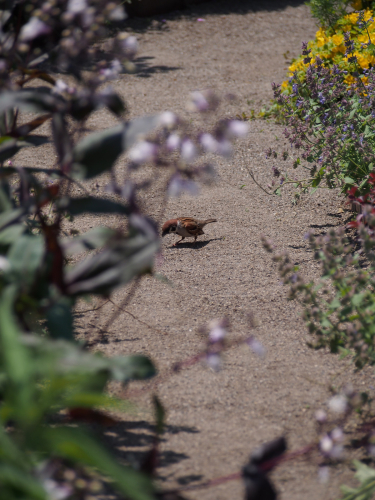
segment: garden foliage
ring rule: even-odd
[[[165,181],[161,204],[167,195],[177,195],[182,191],[197,192],[196,179],[210,181],[213,171],[212,165],[195,163],[200,154],[209,151],[229,156],[233,138],[246,134],[247,124],[230,120],[219,122],[212,132],[191,132],[188,124],[170,112],[125,121],[126,106],[123,100],[106,82],[134,68],[133,59],[137,50],[136,38],[115,28],[126,16],[122,5],[102,0],[22,0],[2,2],[0,14],[0,405],[0,495],[8,500],[24,498],[43,500],[82,497],[85,493],[75,480],[80,474],[87,475],[89,485],[94,477],[109,477],[116,489],[128,498],[143,500],[155,498],[155,489],[149,477],[132,468],[121,465],[83,427],[70,425],[74,421],[107,422],[112,420],[100,411],[124,407],[122,402],[106,393],[105,388],[110,380],[125,384],[132,380],[146,379],[156,374],[152,362],[144,356],[129,356],[107,359],[99,354],[93,354],[75,341],[74,310],[77,300],[93,296],[108,298],[116,288],[152,271],[155,256],[159,251],[159,238],[156,223],[142,213],[137,201],[139,190],[152,189],[155,170],[149,179],[138,184],[132,181],[132,173],[144,164],[162,168]],[[64,221],[84,214],[117,214],[126,220],[126,232],[108,227],[98,227],[72,238],[63,232]],[[54,146],[50,169],[21,162],[15,155],[23,148],[38,148],[48,143]],[[106,130],[88,133],[86,124],[92,113],[104,106],[117,120],[118,124]],[[191,109],[206,114],[214,111],[220,102],[212,93],[193,94]],[[90,194],[84,183],[106,172],[111,180],[105,193]],[[127,153],[129,167],[124,181],[118,181],[113,167],[123,153]],[[70,264],[72,255],[86,253],[83,260]],[[79,186],[83,196],[72,195],[74,185]],[[105,40],[109,27],[118,34]],[[164,413],[155,399],[157,416]],[[55,78],[56,73],[64,74],[64,80]]]

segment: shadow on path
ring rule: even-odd
[[[222,237],[218,238],[213,238],[208,240],[193,242],[182,242],[175,246],[171,245],[170,249],[174,249],[177,250],[183,248],[190,248],[196,250],[202,249],[203,248],[213,241],[218,241],[222,240]]]
[[[169,30],[164,21],[175,20],[183,18],[188,19],[190,18],[195,20],[206,15],[246,14],[250,12],[256,12],[263,11],[267,12],[282,10],[290,6],[296,7],[305,3],[305,0],[213,0],[195,5],[189,5],[189,1],[185,2],[188,4],[184,9],[144,18],[136,17],[128,19],[124,22],[124,27],[130,27],[133,31],[143,32],[150,29],[157,30]]]
[[[158,73],[165,73],[183,69],[177,66],[177,67],[162,65],[151,65],[151,61],[155,57],[146,56],[140,57],[134,60],[136,67],[135,76],[145,78],[150,78],[153,74]]]

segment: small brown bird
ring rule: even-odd
[[[177,234],[183,238],[178,241],[172,246],[175,246],[182,241],[187,237],[194,237],[194,244],[196,241],[198,236],[204,234],[203,227],[207,224],[216,222],[218,221],[215,219],[199,220],[189,217],[179,217],[181,218],[172,219],[165,222],[162,228],[162,237],[168,234],[173,233]]]

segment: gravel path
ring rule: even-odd
[[[328,384],[336,374],[335,385],[341,385],[343,369],[356,388],[364,389],[373,377],[370,369],[356,375],[335,357],[323,351],[315,352],[306,347],[307,334],[297,304],[286,301],[286,290],[281,286],[273,262],[261,247],[260,234],[270,237],[313,277],[317,275],[317,268],[302,236],[311,228],[319,233],[342,223],[339,197],[332,193],[317,194],[293,208],[288,197],[269,197],[253,184],[246,169],[252,167],[260,182],[267,184],[272,163],[265,159],[264,150],[271,146],[283,148],[282,126],[255,119],[248,139],[237,143],[233,158],[228,162],[217,159],[218,181],[211,187],[202,187],[200,197],[183,197],[169,202],[165,219],[176,216],[216,217],[219,223],[209,225],[199,245],[181,244],[179,248],[172,248],[173,236],[163,239],[163,260],[156,269],[172,282],[174,286],[146,277],[126,309],[154,329],[149,328],[127,314],[121,314],[110,327],[109,342],[96,346],[108,356],[138,352],[151,356],[160,370],[199,351],[204,342],[198,327],[226,314],[231,324],[231,338],[249,335],[247,315],[251,310],[260,324],[253,332],[267,350],[265,359],[257,358],[245,345],[226,352],[224,369],[218,374],[198,364],[159,385],[158,393],[167,410],[168,426],[162,442],[161,464],[158,470],[161,485],[166,488],[191,484],[239,471],[256,445],[283,434],[287,436],[290,449],[297,449],[316,437],[314,412],[323,406],[329,397]],[[316,29],[307,7],[300,2],[271,2],[224,0],[195,6],[181,13],[170,14],[155,20],[132,20],[127,28],[139,38],[139,73],[116,80],[113,85],[128,102],[131,117],[168,110],[184,113],[185,101],[192,90],[212,88],[220,94],[233,93],[239,98],[221,110],[225,117],[259,108],[272,97],[271,82],[284,80],[288,59],[299,54],[301,42],[312,38]],[[343,465],[333,468],[329,484],[318,483],[316,464],[298,460],[279,467],[272,475],[283,500],[318,500],[339,498],[338,485],[351,479],[352,473]],[[125,460],[137,461],[151,446],[150,425],[153,421],[149,396],[141,396],[133,413],[123,415],[123,423],[110,430],[105,438]],[[242,499],[242,483],[235,481],[215,488],[185,493],[187,498],[198,500]],[[95,338],[96,330],[89,327],[104,325],[114,307],[108,304],[97,312],[88,313],[78,321],[81,338]],[[112,118],[103,111],[93,117],[91,126],[110,126]],[[151,194],[144,202],[152,216],[158,217],[161,208]],[[114,301],[119,304],[128,290],[115,293]],[[119,177],[125,165],[120,162],[118,168]]]

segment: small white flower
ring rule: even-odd
[[[67,92],[71,89],[70,88],[62,79],[58,79],[56,82],[54,87],[52,91],[53,93],[60,94],[66,92]]]
[[[325,466],[321,466],[323,467],[319,467],[318,476],[319,482],[324,484],[328,482],[329,478],[329,467]]]
[[[174,134],[169,135],[166,141],[166,145],[169,150],[171,151],[175,150],[179,148],[181,143],[181,139],[178,134],[174,133]]]
[[[196,91],[191,93],[190,100],[187,106],[189,111],[201,111],[199,112],[205,111],[209,109],[209,103],[208,101],[202,93],[198,91]]]
[[[331,433],[331,438],[336,442],[340,442],[344,439],[344,435],[342,429],[337,427]]]
[[[20,40],[25,42],[30,41],[36,38],[41,35],[50,33],[51,29],[48,25],[36,17],[31,17],[27,24],[22,27],[20,34]]]
[[[137,52],[138,52],[138,47],[139,49],[137,38],[134,36],[128,36],[121,42],[121,46],[124,51],[125,56],[129,59],[133,59]]]
[[[83,12],[87,7],[87,1],[85,0],[69,0],[68,3],[67,8],[67,12],[74,13],[72,14],[77,14]]]
[[[231,120],[228,125],[228,132],[231,137],[238,137],[242,138],[246,136],[248,133],[250,128],[248,124],[242,121],[238,120]]]
[[[320,409],[315,412],[315,416],[316,420],[320,423],[324,423],[327,419],[327,415],[325,411],[321,409]]]
[[[127,17],[127,15],[124,9],[120,4],[118,7],[117,5],[114,9],[113,8],[109,14],[108,18],[112,21],[121,21],[126,19]]]
[[[118,59],[114,59],[111,63],[111,67],[100,70],[100,73],[108,80],[116,79],[119,75],[123,68],[121,63]]]
[[[210,322],[209,327],[210,328],[209,339],[213,343],[221,341],[225,338],[227,332],[225,327],[227,323],[226,322],[225,320],[221,319],[219,320],[214,320]]]
[[[134,146],[130,149],[128,155],[129,159],[135,163],[140,164],[150,161],[155,157],[157,150],[156,145],[147,141],[141,141]]]
[[[322,452],[328,455],[330,454],[333,448],[333,442],[331,438],[327,435],[325,435],[320,441],[320,448]]]
[[[164,126],[169,127],[176,125],[177,121],[177,117],[174,112],[167,111],[163,113],[162,113],[159,118],[159,123]]]
[[[181,155],[184,160],[188,163],[190,163],[194,161],[197,155],[197,151],[195,146],[193,142],[189,139],[187,139],[183,141],[181,148]]]
[[[219,148],[218,143],[218,142],[212,135],[208,133],[204,133],[200,138],[200,142],[205,150],[206,151],[212,153],[217,153]]]
[[[215,353],[208,353],[206,357],[206,361],[209,367],[210,367],[216,372],[220,370],[221,366],[221,360],[219,354]]]
[[[343,395],[336,395],[330,399],[328,403],[330,410],[336,413],[344,413],[347,409],[348,403],[347,398]]]

